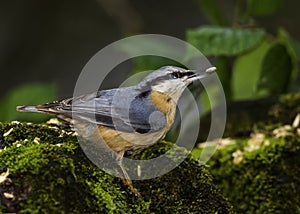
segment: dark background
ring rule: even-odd
[[[174,0],[155,1],[135,0],[131,1],[127,0],[46,0],[6,1],[0,0],[0,68],[1,72],[0,87],[0,100],[7,92],[15,87],[28,83],[55,83],[58,87],[58,97],[60,98],[72,96],[74,85],[81,70],[90,58],[98,51],[107,45],[126,36],[143,33],[149,33],[164,34],[184,39],[187,28],[194,28],[208,23],[201,11],[199,1],[195,0],[186,1]],[[283,26],[295,39],[300,40],[300,32],[299,25],[300,17],[299,13],[300,1],[285,1],[281,11],[275,16],[259,18],[258,23],[266,28],[271,32],[276,32],[278,26]],[[232,7],[234,0],[224,1],[219,0],[220,6],[226,9],[229,18],[233,15]],[[117,77],[120,79],[124,78],[130,69],[128,65]]]

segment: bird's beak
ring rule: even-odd
[[[192,81],[204,78],[209,76],[213,74],[214,72],[215,74],[216,68],[217,67],[210,67],[204,70],[190,70],[195,74],[188,77],[190,78],[187,78],[191,81]]]

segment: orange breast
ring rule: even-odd
[[[150,98],[153,104],[162,112],[166,115],[166,127],[165,131],[167,132],[171,126],[173,124],[176,111],[176,103],[173,99],[166,95],[160,92],[154,91],[153,91],[150,96]]]

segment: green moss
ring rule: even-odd
[[[230,205],[222,196],[213,184],[211,177],[204,166],[199,165],[197,161],[190,158],[186,159],[179,167],[167,174],[158,178],[142,181],[135,181],[134,186],[141,192],[141,197],[136,197],[121,180],[110,175],[95,166],[88,160],[79,146],[76,138],[70,130],[56,126],[12,123],[14,124],[0,124],[0,150],[0,173],[9,169],[9,179],[0,184],[0,208],[2,212],[35,213],[129,213],[174,212],[180,213],[184,211],[207,213],[230,213],[232,209]],[[130,155],[135,158],[150,158],[154,155],[162,154],[170,148],[171,144],[165,143],[160,143],[148,149],[137,155]],[[177,158],[185,153],[183,149],[177,148],[173,158]],[[12,199],[5,198],[3,193],[14,194]]]
[[[181,165],[168,173],[158,178],[144,181],[135,181],[134,184],[138,189],[142,190],[143,197],[148,201],[152,201],[150,208],[151,211],[155,213],[222,213],[233,212],[228,209],[230,206],[213,184],[212,178],[206,168],[193,158],[188,157]],[[166,152],[166,151],[173,145],[164,141],[153,146],[151,150],[146,150],[142,153],[135,156],[134,158],[141,159],[148,159],[156,157]],[[176,159],[182,155],[182,153],[187,152],[183,149],[178,147],[171,156]],[[151,197],[156,194],[156,197]]]
[[[213,175],[218,186],[233,205],[238,213],[299,213],[300,209],[300,170],[299,166],[300,158],[300,138],[292,132],[285,137],[279,138],[275,138],[272,133],[268,134],[261,143],[258,148],[250,147],[251,143],[257,144],[255,140],[255,135],[252,136],[254,139],[238,139],[234,140],[235,143],[217,151],[207,164],[210,165],[210,171]]]
[[[207,164],[216,184],[233,205],[235,209],[238,213],[300,213],[300,170],[299,166],[300,160],[300,128],[289,126],[282,126],[286,124],[292,124],[297,114],[300,114],[300,93],[292,94],[282,95],[278,98],[270,98],[250,102],[252,103],[245,102],[246,106],[240,103],[230,107],[238,107],[229,109],[229,120],[226,126],[227,132],[227,136],[234,137],[240,130],[240,138],[236,137],[228,144],[230,140],[225,139],[222,141],[228,143],[217,150]],[[197,158],[201,156],[202,148],[196,148],[191,153]],[[250,117],[252,121],[246,127],[245,125]],[[256,136],[263,136],[262,142]],[[256,111],[261,111],[257,116]],[[246,107],[251,103],[250,108]],[[240,113],[244,112],[247,116]]]

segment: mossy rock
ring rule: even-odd
[[[236,105],[241,110],[231,109],[229,117],[229,124],[227,124],[227,134],[230,138],[215,142],[219,148],[207,163],[217,186],[233,205],[234,209],[239,213],[300,213],[300,170],[299,166],[300,160],[300,128],[295,119],[300,112],[300,93],[281,95],[277,98],[268,98],[249,102],[251,108],[246,108],[242,105]],[[199,148],[195,148],[192,153],[197,158],[200,156],[204,145],[199,144]],[[260,114],[256,115],[257,109],[261,109]],[[243,112],[249,116],[246,116],[240,113]],[[247,122],[250,117],[252,122]],[[245,120],[247,124],[245,127]]]
[[[300,161],[300,129],[294,128],[290,126],[282,126],[272,131],[260,130],[253,133],[250,138],[244,138],[228,139],[224,140],[224,148],[217,150],[211,159],[207,163],[210,167],[210,171],[213,175],[216,183],[223,193],[233,205],[234,209],[239,213],[300,213],[300,169],[299,165]],[[193,153],[199,155],[202,149],[196,149]]]
[[[86,157],[82,151],[73,132],[69,129],[46,124],[38,125],[14,122],[9,124],[0,124],[0,173],[2,177],[6,177],[5,181],[0,182],[0,211],[4,212],[33,213],[159,213],[181,213],[185,212],[204,213],[232,213],[232,207],[223,197],[212,182],[212,178],[205,167],[189,156],[182,164],[172,171],[160,177],[142,181],[134,181],[133,185],[140,191],[141,197],[135,196],[121,180],[106,173],[91,163]],[[132,157],[136,158],[151,158],[152,154],[163,154],[173,145],[161,142]],[[175,154],[180,155],[180,147]]]

